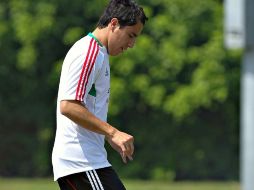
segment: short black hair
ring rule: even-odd
[[[131,0],[111,0],[108,5],[105,9],[103,13],[98,22],[97,27],[99,28],[103,28],[107,27],[110,22],[112,18],[117,18],[121,27],[127,26],[131,26],[137,24],[139,20],[144,26],[145,23],[148,19],[145,14],[143,8],[136,3],[135,1]]]

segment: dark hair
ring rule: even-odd
[[[103,28],[107,27],[110,22],[112,18],[117,18],[121,27],[135,25],[139,20],[144,25],[146,21],[148,19],[145,14],[143,8],[138,5],[137,3],[132,0],[111,0],[108,5],[104,11],[104,12],[100,18],[97,25],[98,28]]]

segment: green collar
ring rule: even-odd
[[[90,32],[88,35],[94,39],[102,48],[103,46],[103,44]]]

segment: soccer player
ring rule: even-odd
[[[54,178],[58,183],[61,190],[124,190],[125,188],[118,176],[107,159],[107,154],[103,144],[105,139],[121,156],[124,163],[132,159],[134,151],[134,140],[133,136],[121,131],[107,123],[107,118],[110,90],[110,72],[109,55],[115,56],[134,46],[136,38],[139,36],[147,19],[142,7],[132,0],[111,0],[102,15],[94,31],[76,42],[68,52],[63,62],[59,87],[57,105],[57,127],[54,146],[52,156]]]

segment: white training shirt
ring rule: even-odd
[[[107,159],[107,154],[104,145],[104,136],[86,129],[78,125],[60,113],[60,101],[65,100],[77,100],[82,102],[88,110],[101,120],[106,121],[107,117],[109,99],[110,89],[110,74],[109,57],[106,49],[90,32],[89,34],[75,43],[68,52],[63,62],[59,87],[57,105],[57,125],[55,141],[52,155],[52,159],[54,175],[54,181],[61,177],[75,173],[111,166]]]

